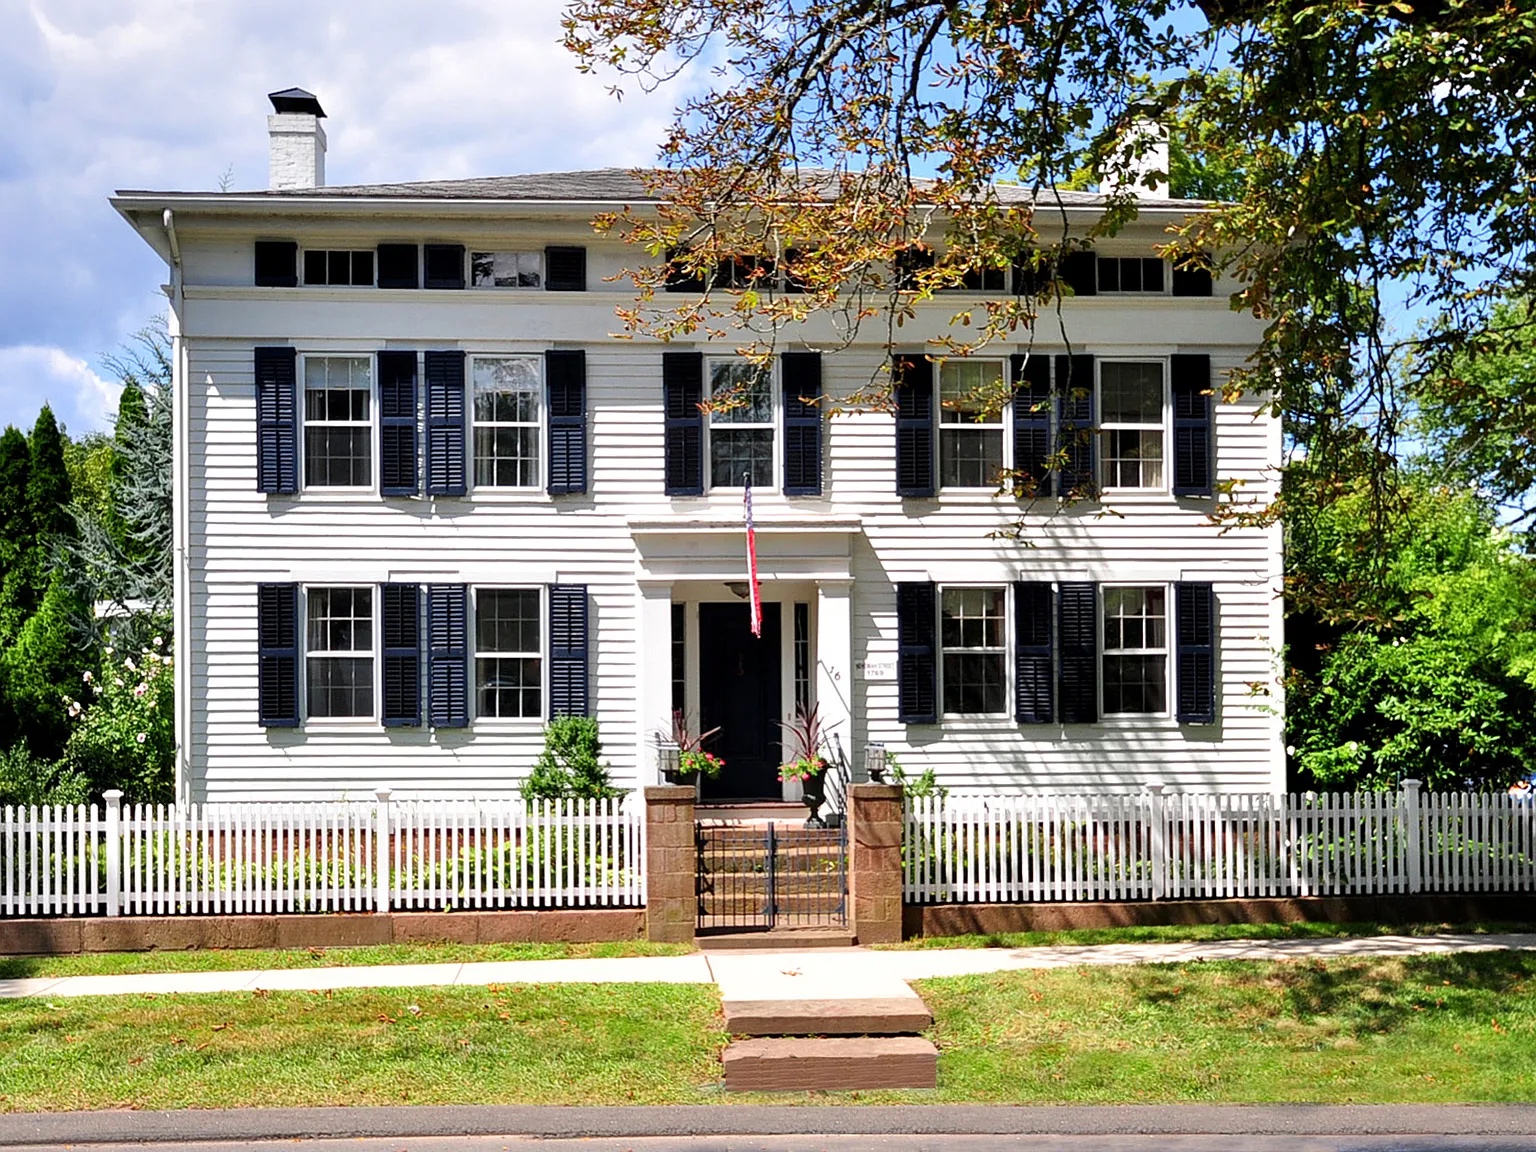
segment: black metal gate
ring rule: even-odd
[[[845,828],[809,828],[771,823],[761,824],[696,824],[698,924],[699,930],[745,930],[784,927],[841,927],[847,924],[847,865]]]

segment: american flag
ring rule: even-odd
[[[751,625],[752,634],[757,637],[761,637],[762,609],[759,585],[752,503],[750,472],[744,475],[744,512],[750,593]]]

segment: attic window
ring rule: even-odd
[[[478,252],[471,253],[472,286],[476,288],[519,289],[537,289],[543,287],[543,253],[538,251],[516,251]]]

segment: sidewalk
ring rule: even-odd
[[[146,974],[0,980],[0,999],[286,990],[556,983],[665,983],[718,984],[725,999],[862,999],[913,995],[905,981],[1015,970],[1110,965],[1176,963],[1198,960],[1267,960],[1361,956],[1398,956],[1514,949],[1536,951],[1536,934],[1396,936],[1258,941],[1240,940],[1002,949],[879,951],[860,948],[776,952],[700,953],[678,956]]]

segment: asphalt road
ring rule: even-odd
[[[1013,1148],[1036,1152],[1339,1152],[1428,1152],[1432,1149],[1536,1152],[1536,1106],[1220,1106],[1008,1107],[986,1106],[726,1106],[632,1108],[500,1107],[347,1108],[0,1115],[0,1148],[175,1147],[191,1152],[229,1152],[302,1142],[315,1152],[491,1152],[502,1149],[548,1152],[794,1152],[824,1149],[828,1152],[975,1152],[980,1149]]]

